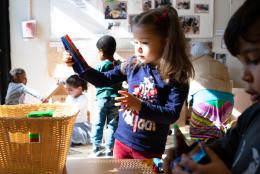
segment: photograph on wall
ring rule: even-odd
[[[190,0],[176,0],[176,8],[179,10],[189,10],[190,8],[191,3]]]
[[[138,14],[133,14],[135,15],[128,15],[128,28],[129,32],[132,32],[132,24],[133,18]]]
[[[105,19],[127,19],[127,2],[125,1],[113,1],[109,2],[105,2],[104,5],[104,13]]]
[[[179,18],[180,24],[185,34],[199,35],[200,33],[200,16],[195,15],[191,15],[189,16],[180,16]]]
[[[194,4],[194,9],[195,13],[209,13],[209,4]]]
[[[108,30],[112,30],[119,29],[119,28],[121,24],[119,21],[111,21],[113,22],[108,22]]]
[[[225,65],[226,65],[227,57],[227,55],[223,53],[213,53],[214,57],[214,59]]]
[[[154,0],[154,2],[155,8],[159,8],[160,6],[167,5],[172,6],[173,2],[172,4],[172,0]]]
[[[142,9],[144,12],[150,10],[152,7],[152,0],[142,0]]]
[[[28,21],[23,21],[22,24],[22,30],[23,38],[26,39],[32,39],[36,37],[36,20],[26,20]]]

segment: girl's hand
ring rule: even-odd
[[[182,159],[179,165],[176,165],[172,171],[173,174],[188,174],[187,172],[183,171],[183,168],[179,166],[184,166],[188,168],[193,172],[191,173],[202,174],[209,174],[207,173],[214,174],[231,174],[231,172],[223,162],[219,158],[213,151],[206,147],[205,149],[211,161],[210,163],[205,165],[199,164],[190,159],[187,155],[182,155]]]
[[[171,162],[175,160],[176,156],[175,158],[176,151],[175,153],[175,148],[170,148],[166,150],[166,155],[164,159],[163,160],[163,170],[165,174],[171,174],[172,166],[171,167]]]
[[[69,53],[65,51],[63,54],[63,60],[65,64],[66,62],[66,65],[72,67],[74,71],[75,72],[79,74],[84,73],[89,67],[89,66],[85,60],[82,60],[85,58],[81,57],[83,58],[76,58],[79,59],[76,64],[72,57]]]
[[[71,55],[66,51],[64,51],[63,54],[63,59],[62,59],[65,64],[66,62],[66,65],[71,67],[74,63],[74,61]]]
[[[136,110],[134,111],[139,112],[141,109],[141,100],[132,95],[126,91],[120,90],[117,92],[123,96],[119,97],[116,97],[115,100],[119,102],[115,103],[115,106],[120,106],[122,107],[118,110],[120,111],[129,110],[127,109]]]

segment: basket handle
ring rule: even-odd
[[[9,136],[9,139],[11,143],[21,143],[19,144],[24,143],[40,143],[40,135],[39,133],[35,133],[29,132],[28,133],[18,132],[12,133],[14,132],[8,132]]]

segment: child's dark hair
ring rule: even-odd
[[[76,75],[71,75],[68,79],[67,77],[66,84],[68,85],[76,88],[78,87],[82,87],[83,92],[85,90],[87,90],[87,82],[79,77],[79,76],[75,74]]]
[[[173,8],[169,6],[163,6],[163,7],[147,11],[138,15],[133,18],[132,25],[134,27],[150,26],[154,27],[154,30],[157,34],[166,39],[166,42],[162,57],[158,66],[161,75],[164,81],[167,82],[176,81],[182,83],[187,83],[189,78],[194,76],[194,70],[191,62],[187,54],[186,50],[186,43],[184,34],[180,26],[177,11]]]
[[[248,33],[252,26],[258,22],[260,22],[260,1],[258,0],[247,0],[234,14],[231,18],[229,22],[225,31],[224,38],[226,46],[229,51],[233,56],[237,56],[240,52],[239,43],[239,39],[241,38],[246,41],[249,42],[254,43],[258,41],[259,41],[259,37],[253,37]]]
[[[15,68],[13,69],[9,72],[10,76],[10,80],[11,82],[15,82],[16,84],[18,77],[19,76],[25,74],[26,74],[25,70],[21,68]]]
[[[105,35],[103,36],[97,41],[96,46],[99,49],[103,51],[104,56],[111,57],[113,57],[114,54],[116,49],[116,43],[115,38],[109,35]]]

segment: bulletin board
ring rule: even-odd
[[[173,0],[173,6],[175,7],[178,12],[179,17],[182,28],[187,38],[212,38],[213,36],[214,13],[214,0]]]
[[[51,37],[53,40],[58,39],[65,34],[69,34],[72,38],[83,39],[95,38],[105,34],[109,34],[117,38],[132,38],[131,27],[131,20],[135,15],[153,8],[157,8],[163,5],[170,5],[176,8],[178,12],[181,25],[187,38],[209,38],[213,37],[214,5],[214,0],[50,0],[51,9]]]

